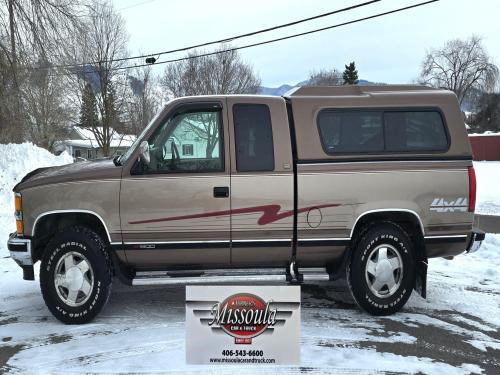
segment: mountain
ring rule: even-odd
[[[296,87],[305,86],[309,85],[309,80],[305,80],[300,82],[295,85],[284,84],[278,87],[272,87],[260,86],[256,94],[264,95],[281,96],[290,90]],[[360,79],[358,85],[364,86],[371,85],[384,85],[384,83],[378,83]]]
[[[286,84],[285,84],[275,88],[268,87],[262,86],[260,86],[257,92],[259,94],[264,95],[281,96],[288,91],[297,86],[293,86]]]

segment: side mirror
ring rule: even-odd
[[[147,141],[142,141],[139,147],[140,151],[139,156],[139,158],[144,164],[149,165],[150,161],[149,145]]]

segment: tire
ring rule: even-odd
[[[106,244],[98,234],[85,227],[76,226],[57,233],[50,241],[46,247],[43,255],[40,270],[40,284],[43,297],[46,304],[51,313],[60,321],[67,324],[83,324],[92,321],[107,303],[111,291],[112,273],[111,266]]]
[[[347,262],[347,280],[352,296],[359,307],[373,315],[389,315],[398,311],[404,306],[411,294],[415,283],[415,258],[412,244],[408,235],[400,226],[391,222],[384,222],[372,226],[362,234],[361,238],[355,243],[350,261]]]

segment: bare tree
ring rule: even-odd
[[[78,35],[77,46],[78,50],[74,55],[85,61],[93,62],[87,66],[80,67],[76,74],[81,78],[82,84],[90,83],[93,87],[96,97],[99,115],[99,126],[95,125],[90,129],[93,133],[103,154],[107,157],[111,152],[111,142],[114,138],[113,125],[118,123],[118,114],[122,103],[123,93],[125,89],[125,77],[118,69],[124,62],[115,60],[125,57],[127,53],[126,47],[128,39],[123,18],[114,9],[111,3],[94,0],[89,8],[89,13],[82,33]]]
[[[23,106],[27,120],[27,131],[28,139],[39,146],[47,149],[53,151],[56,142],[65,138],[69,133],[70,129],[68,125],[70,116],[67,105],[64,84],[60,77],[50,74],[48,70],[33,71],[26,83],[22,87]]]
[[[49,62],[54,61],[63,62],[66,44],[62,42],[80,26],[80,13],[83,8],[83,0],[4,0],[0,5],[0,50],[4,55],[6,64],[3,68],[9,70],[8,74],[3,74],[4,79],[8,75],[9,96],[11,100],[0,105],[9,105],[8,111],[9,117],[2,125],[3,129],[9,127],[12,140],[19,142],[23,140],[25,130],[23,100],[21,96],[23,89],[23,80],[27,77],[26,70],[32,68],[34,63],[40,60]]]
[[[482,45],[481,37],[473,36],[466,40],[457,39],[448,41],[441,49],[435,49],[428,52],[422,64],[421,78],[421,82],[435,87],[447,89],[453,91],[457,95],[460,105],[470,95],[473,90],[485,91],[488,92],[494,89],[499,72],[498,67],[493,64],[489,55]]]
[[[222,52],[212,55],[195,58],[193,57],[203,53],[203,51],[193,51],[187,55],[190,59],[178,62],[167,66],[161,81],[162,86],[167,95],[176,97],[183,96],[199,95],[252,94],[256,93],[260,84],[260,80],[250,65],[242,61],[237,51]],[[217,144],[218,138],[218,127],[214,117],[204,114],[200,114],[194,123],[190,124],[194,132],[207,143],[206,150],[207,157],[211,157],[213,151]],[[218,51],[227,50],[229,45],[222,45]]]
[[[164,73],[161,83],[167,94],[174,97],[196,95],[239,94],[245,93],[252,94],[256,93],[260,84],[260,80],[254,72],[252,67],[242,61],[237,51],[232,51],[222,52],[212,55],[194,58],[194,56],[205,53],[202,51],[194,51],[187,54],[190,59],[168,65]],[[222,45],[218,51],[222,51],[228,49],[228,45]]]
[[[326,70],[328,69],[324,69],[317,71],[311,71],[308,81],[308,85],[313,86],[338,86],[343,85],[344,82],[342,73],[341,73],[336,69]]]
[[[157,78],[153,74],[150,67],[144,67],[140,68],[136,68],[132,73],[128,75],[129,91],[124,103],[124,114],[127,130],[133,134],[138,135],[151,120],[159,109],[161,96],[158,91],[158,85]]]

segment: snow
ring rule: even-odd
[[[119,373],[136,372],[213,373],[219,375],[227,373],[299,373],[303,372],[326,373],[353,373],[360,374],[384,372],[443,374],[495,373],[500,365],[500,235],[488,234],[482,248],[474,254],[456,256],[454,260],[431,259],[429,263],[428,296],[426,301],[414,293],[403,310],[393,316],[373,317],[357,309],[344,282],[319,282],[302,285],[301,366],[224,367],[192,366],[185,365],[184,287],[179,285],[164,287],[127,287],[115,282],[109,303],[93,323],[79,326],[66,326],[54,319],[44,304],[37,282],[23,281],[21,269],[10,259],[6,246],[8,233],[14,231],[12,187],[30,170],[44,166],[64,164],[73,161],[68,154],[56,156],[29,143],[19,145],[0,145],[0,373],[24,374],[53,373]],[[500,162],[476,162],[475,166],[478,180],[478,208],[500,207]]]
[[[33,170],[38,168],[72,163],[73,159],[66,151],[57,156],[53,155],[48,151],[29,143],[22,144],[0,144],[0,236],[1,242],[0,247],[4,245],[4,234],[15,231],[15,223],[13,219],[14,205],[14,196],[12,189],[26,174]]]
[[[476,213],[492,215],[500,215],[500,161],[478,161],[473,163],[476,175],[477,183]]]
[[[496,136],[500,136],[500,132],[486,131],[482,133],[473,133],[469,134],[469,137],[488,136],[491,137]]]
[[[72,128],[80,135],[81,139],[79,140],[71,140],[67,142],[70,142],[76,146],[93,147],[95,148],[99,146],[94,133],[92,130],[75,126]],[[120,134],[110,127],[109,131],[111,135],[111,147],[129,147],[135,141],[136,137],[132,135],[125,134],[125,135]],[[103,131],[102,127],[97,127],[97,133],[102,135]]]

